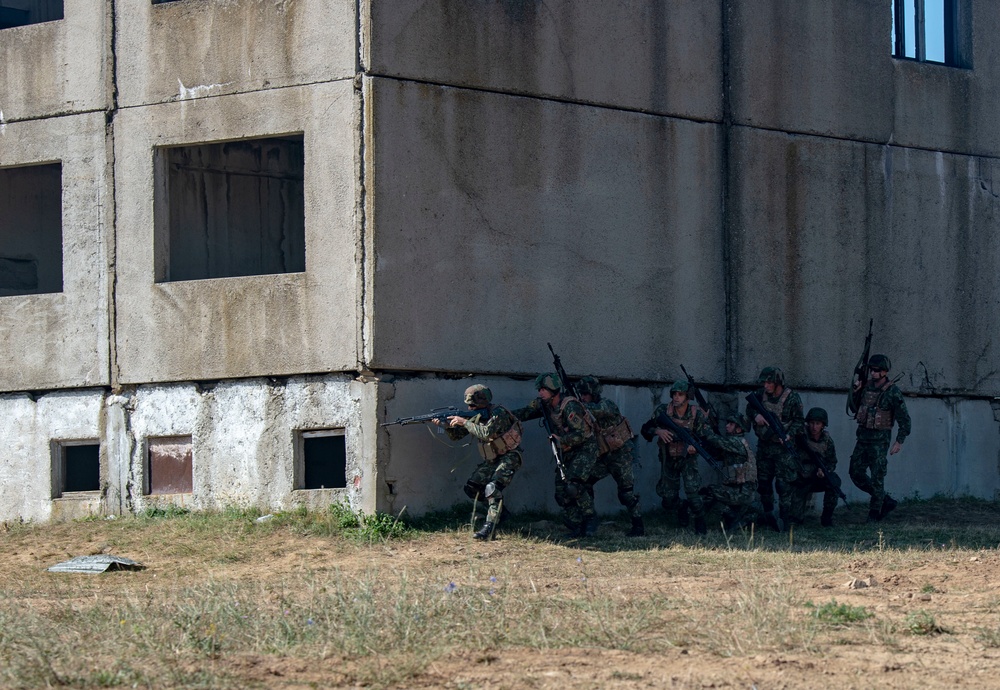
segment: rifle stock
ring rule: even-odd
[[[714,426],[718,420],[718,416],[716,411],[703,394],[692,375],[687,372],[683,365],[679,365],[681,370],[687,379],[690,389],[693,389],[697,403],[705,410],[708,415],[710,423]]]

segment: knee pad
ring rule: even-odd
[[[484,497],[492,503],[502,499],[502,493],[503,485],[499,482],[489,482],[485,487],[483,493]]]
[[[618,500],[625,508],[631,508],[639,503],[639,496],[633,493],[633,489],[630,487],[626,488],[623,488],[618,491]]]
[[[463,490],[470,498],[475,499],[482,497],[484,488],[482,484],[470,481],[468,481],[463,488]]]

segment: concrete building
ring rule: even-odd
[[[914,420],[914,434],[891,463],[887,488],[897,495],[965,494],[993,498],[1000,487],[1000,277],[1000,117],[1000,5],[992,0],[947,0],[939,35],[913,33],[928,18],[895,11],[894,0],[627,0],[615,3],[516,0],[0,0],[0,343],[0,520],[40,520],[169,504],[208,509],[233,504],[275,509],[347,499],[358,509],[420,512],[457,503],[475,453],[413,427],[380,427],[380,422],[456,403],[471,380],[490,384],[498,401],[519,406],[535,395],[529,379],[551,366],[545,343],[552,342],[571,373],[593,373],[638,428],[684,363],[725,407],[769,364],[782,366],[806,403],[828,408],[845,476],[854,430],[843,410],[844,393],[870,317],[876,324],[875,350],[891,355]],[[555,508],[542,432],[528,428],[525,465],[510,492],[510,506]],[[642,443],[639,493],[655,506],[656,449]],[[599,487],[602,509],[616,510],[613,488]]]

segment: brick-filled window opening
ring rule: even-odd
[[[187,494],[193,492],[193,445],[191,436],[152,438],[147,441],[147,479],[146,494],[151,495]]]
[[[305,271],[304,152],[302,134],[277,137],[159,148],[155,150],[154,249],[157,282],[194,280],[300,272]]]
[[[63,19],[63,0],[0,0],[0,29],[6,29]]]
[[[970,29],[968,0],[892,0],[892,41],[894,57],[961,67],[968,67]]]
[[[18,167],[0,168],[0,297],[8,296],[63,292],[62,216],[62,163],[53,163]]]
[[[57,498],[69,493],[100,491],[100,443],[96,440],[83,440],[81,441],[58,441],[53,444],[53,470],[52,475],[53,497]]]
[[[296,465],[296,489],[347,488],[346,470],[346,450],[345,433],[343,429],[332,429],[330,430],[302,431],[299,435],[299,449]]]

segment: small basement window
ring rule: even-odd
[[[63,0],[0,0],[0,29],[5,29],[63,19]]]
[[[892,0],[892,26],[893,56],[902,59],[909,59],[958,67],[969,67],[971,26],[969,0]]]
[[[156,281],[163,282],[302,272],[305,268],[304,154],[302,134],[278,137],[164,148],[155,150],[154,249]]]
[[[346,488],[347,484],[346,471],[346,446],[344,429],[300,431],[296,465],[295,488],[303,489]]]
[[[58,498],[68,493],[100,491],[100,443],[95,440],[82,440],[80,441],[59,441],[54,443],[52,480],[53,498]]]
[[[0,168],[0,296],[7,296],[62,292],[63,286],[61,163]]]
[[[192,436],[152,438],[147,441],[148,453],[146,494],[151,495],[188,494],[193,492],[193,467]]]

